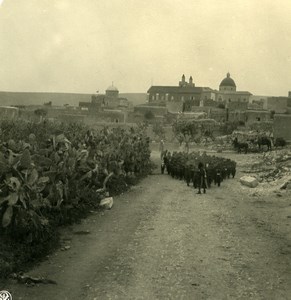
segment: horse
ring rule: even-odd
[[[271,151],[272,147],[272,142],[270,138],[264,136],[262,137],[258,137],[257,143],[259,147],[259,150],[261,150],[261,146],[264,145],[268,146],[267,147],[267,150],[270,151]]]
[[[242,142],[238,142],[238,140],[236,136],[235,139],[233,141],[234,148],[237,149],[238,153],[239,153],[243,152],[241,151],[244,150],[244,153],[247,154],[249,145],[247,144],[249,143]]]

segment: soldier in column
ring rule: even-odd
[[[203,189],[203,193],[205,194],[206,193],[207,183],[207,176],[206,171],[204,167],[204,164],[201,162],[200,161],[198,165],[199,173],[199,178],[198,193],[196,194],[201,194],[201,189]]]

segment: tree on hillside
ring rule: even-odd
[[[197,119],[193,120],[179,120],[174,123],[173,123],[172,127],[174,135],[179,142],[180,144],[180,141],[189,141],[187,142],[193,141],[198,142],[203,138],[209,138],[213,140],[214,138],[214,131],[217,127],[218,126],[217,122],[211,119]]]
[[[165,137],[165,130],[162,124],[158,122],[157,122],[153,124],[153,128],[152,129],[154,134],[158,137],[160,138],[158,139],[164,139]]]
[[[146,120],[150,120],[154,119],[155,116],[153,112],[149,110],[145,112],[144,117]]]
[[[238,121],[227,121],[222,124],[221,129],[223,132],[223,134],[232,134],[233,131],[237,130],[239,125]]]
[[[172,124],[172,129],[175,136],[178,140],[181,139],[181,135],[185,137],[187,135],[193,137],[197,134],[198,128],[198,123],[194,121],[182,120],[178,120]]]

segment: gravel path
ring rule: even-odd
[[[70,249],[66,251],[58,251],[29,273],[32,275],[43,276],[57,281],[57,285],[38,285],[30,287],[6,281],[4,288],[12,293],[14,299],[167,299],[291,299],[291,235],[290,231],[291,215],[291,198],[284,194],[279,197],[273,193],[266,197],[250,196],[250,190],[241,186],[237,178],[224,181],[221,188],[213,187],[204,195],[199,195],[182,181],[172,179],[167,175],[155,174],[147,178],[127,193],[115,199],[114,207],[109,211],[94,213],[80,224],[65,228],[62,233],[64,245],[69,245]],[[90,234],[82,235],[73,234],[81,230],[89,230]]]

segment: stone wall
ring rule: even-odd
[[[231,102],[227,104],[228,109],[231,111],[233,111],[238,110],[243,111],[247,110],[248,104],[248,102],[234,101],[235,102]]]
[[[246,113],[246,123],[250,124],[256,122],[261,122],[270,121],[271,119],[271,115],[269,111],[251,110],[247,110]]]
[[[154,106],[146,105],[143,105],[139,106],[135,106],[134,108],[134,112],[137,113],[141,113],[143,116],[146,112],[151,111],[155,116],[159,116],[167,114],[167,108],[162,106]]]
[[[167,102],[166,106],[168,111],[173,113],[178,112],[182,112],[183,108],[183,103],[180,101],[171,101]]]
[[[283,138],[290,142],[291,142],[291,115],[283,114],[275,114],[274,119],[274,138],[282,137]]]
[[[288,102],[290,98],[286,97],[268,97],[264,108],[270,111],[274,111],[279,114],[285,113],[287,112],[287,108]]]

